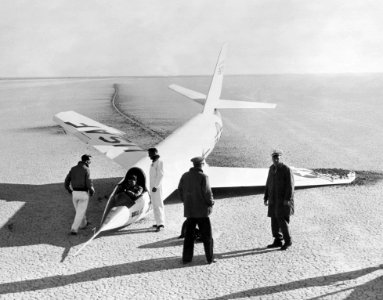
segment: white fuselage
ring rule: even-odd
[[[164,176],[162,184],[163,194],[164,199],[168,197],[173,191],[177,189],[179,181],[182,175],[192,167],[191,158],[198,156],[202,156],[206,158],[211,152],[221,136],[222,130],[222,120],[218,111],[213,114],[199,114],[187,122],[175,131],[163,141],[156,146],[159,152],[160,157],[164,164]],[[147,179],[149,179],[149,173],[151,162],[150,158],[146,157],[131,166],[141,168],[145,174]]]

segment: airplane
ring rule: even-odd
[[[205,158],[210,154],[221,137],[223,124],[219,109],[228,109],[275,108],[277,104],[256,102],[220,99],[222,87],[227,45],[226,43],[221,49],[207,96],[203,94],[174,84],[170,85],[169,88],[203,105],[202,112],[198,114],[176,130],[156,146],[164,163],[163,194],[165,200],[177,187],[182,174],[190,168],[190,159],[197,156],[201,156]],[[76,255],[101,232],[124,227],[145,217],[151,209],[150,196],[146,188],[151,162],[146,150],[124,137],[124,133],[116,129],[102,124],[73,111],[57,113],[53,118],[63,129],[99,151],[127,170],[127,174],[118,184],[122,183],[131,174],[135,174],[139,185],[143,186],[145,191],[132,207],[121,206],[113,207],[113,201],[118,185],[114,189],[109,198],[103,213],[100,228],[88,242],[74,254]],[[269,168],[242,168],[216,167],[205,165],[204,172],[208,174],[211,188],[236,187],[260,187],[265,186]],[[294,174],[295,186],[302,187],[341,184],[351,183],[355,178],[354,171],[340,175],[323,174],[309,169],[291,168]]]

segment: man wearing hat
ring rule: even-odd
[[[156,232],[158,232],[164,227],[165,223],[165,213],[163,201],[162,196],[162,182],[164,175],[164,171],[163,162],[160,158],[158,151],[155,147],[148,149],[148,154],[152,162],[150,169],[150,188],[151,200],[153,207],[153,211],[156,223],[152,226],[156,228]]]
[[[271,228],[274,239],[273,243],[267,246],[267,248],[275,248],[279,247],[283,250],[287,250],[292,244],[289,228],[290,217],[294,212],[294,177],[292,172],[289,167],[281,162],[282,150],[274,150],[271,155],[273,163],[270,167],[266,184],[266,188],[264,198],[264,203],[268,208],[268,215],[271,219]],[[281,243],[284,239],[284,244]]]
[[[205,254],[208,264],[214,262],[213,244],[212,231],[209,216],[211,214],[214,203],[213,196],[209,183],[208,175],[204,174],[202,168],[204,164],[204,157],[196,157],[190,160],[193,162],[193,167],[187,172],[183,174],[179,183],[178,188],[181,200],[184,204],[184,215],[187,219],[185,222],[186,226],[182,258],[182,262],[185,264],[191,262],[193,257],[195,231],[196,225],[198,225],[202,241],[204,245]]]
[[[89,196],[92,196],[95,192],[92,181],[90,178],[90,174],[89,165],[91,162],[91,155],[83,154],[80,160],[76,166],[72,167],[65,179],[65,187],[72,196],[74,207],[76,212],[75,217],[73,223],[71,227],[71,234],[76,235],[79,229],[85,228],[88,224],[86,217],[86,212],[89,200]]]

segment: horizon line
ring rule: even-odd
[[[189,75],[116,75],[106,76],[102,75],[88,76],[38,76],[16,77],[1,77],[0,75],[0,80],[28,80],[51,79],[98,79],[121,78],[162,78],[185,77],[210,77],[212,74],[201,75],[191,74]],[[226,74],[225,77],[232,76],[273,76],[288,75],[292,76],[315,75],[334,75],[332,76],[341,75],[379,75],[383,74],[383,70],[382,72],[341,72],[337,73],[331,72],[305,73],[269,73],[247,74]]]

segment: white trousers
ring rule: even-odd
[[[165,225],[165,213],[164,206],[162,198],[162,191],[161,187],[159,188],[158,188],[156,192],[151,192],[151,201],[153,206],[153,210],[155,221],[157,226],[161,225]]]
[[[72,194],[72,198],[74,207],[76,212],[74,220],[71,229],[71,231],[76,232],[81,228],[86,227],[87,222],[86,215],[87,208],[89,200],[89,196],[88,192],[82,191],[73,191]]]

